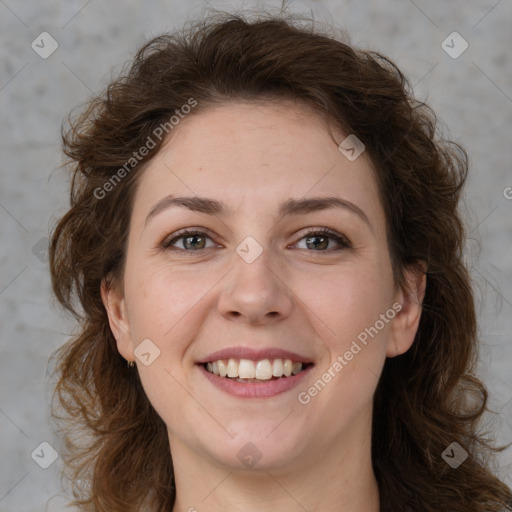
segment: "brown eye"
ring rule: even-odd
[[[336,232],[326,229],[319,230],[310,232],[300,240],[306,240],[306,245],[305,249],[310,249],[314,252],[327,252],[330,242],[332,242],[339,247],[332,249],[335,251],[352,247],[346,238]]]

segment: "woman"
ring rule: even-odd
[[[53,287],[58,300],[80,320],[80,333],[59,351],[58,398],[70,421],[68,461],[78,506],[93,511],[285,511],[503,511],[512,499],[511,490],[494,476],[482,458],[493,450],[477,432],[478,421],[486,409],[487,391],[473,373],[477,353],[476,320],[470,278],[462,258],[465,230],[457,207],[468,169],[464,148],[437,137],[434,112],[411,96],[407,80],[390,60],[374,52],[357,50],[331,36],[301,26],[292,18],[270,18],[251,23],[233,14],[196,23],[183,33],[155,38],[140,49],[127,73],[111,83],[64,135],[64,151],[74,164],[70,208],[53,231],[50,259]]]

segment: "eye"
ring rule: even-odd
[[[348,240],[343,236],[327,228],[322,228],[322,229],[310,231],[305,236],[300,239],[300,241],[305,240],[306,245],[306,249],[316,249],[312,252],[326,252],[329,247],[329,242],[334,241],[339,247],[333,251],[338,251],[344,249],[352,248],[352,246]],[[300,249],[304,249],[303,247],[299,247]],[[332,250],[327,252],[333,252]]]
[[[190,252],[209,248],[215,246],[214,244],[207,247],[205,242],[212,239],[205,233],[200,231],[191,230],[193,231],[184,231],[174,234],[172,239],[167,238],[162,244],[162,248],[169,249],[177,242],[180,241],[176,249]]]

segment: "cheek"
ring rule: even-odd
[[[304,301],[314,314],[310,316],[319,327],[318,333],[328,354],[320,378],[330,390],[319,399],[328,410],[332,411],[334,423],[338,414],[357,414],[372,398],[385,360],[387,342],[393,317],[390,269],[384,269],[376,262],[364,266],[356,265],[348,266],[320,279],[307,279],[310,286],[306,289]],[[387,314],[385,321],[381,320],[381,315]],[[322,389],[323,384],[319,383],[317,388]],[[311,392],[315,394],[317,390],[312,388]]]
[[[355,263],[327,271],[321,269],[316,273],[301,274],[297,277],[293,288],[300,300],[304,302],[312,313],[311,318],[316,318],[315,323],[322,325],[322,337],[334,347],[342,350],[345,345],[362,331],[376,322],[381,314],[391,307],[392,290],[389,276],[390,270],[384,270],[378,265],[363,265]]]
[[[183,351],[189,340],[194,338],[201,325],[196,316],[207,307],[214,307],[209,302],[211,297],[208,293],[219,279],[216,275],[199,270],[182,271],[167,263],[155,265],[143,262],[138,265],[134,262],[131,266],[127,265],[125,284],[131,336],[134,342],[139,339],[150,338],[159,346],[162,351],[173,352]]]
[[[392,296],[388,276],[380,274],[378,270],[367,268],[363,270],[354,267],[348,272],[342,272],[328,280],[315,282],[308,290],[308,299],[304,300],[315,314],[310,318],[318,318],[315,323],[320,326],[323,346],[329,354],[318,376],[323,383],[315,381],[314,389],[304,390],[314,396],[318,407],[323,408],[334,425],[343,417],[343,421],[349,422],[359,414],[372,399],[386,358],[386,348],[392,320],[395,316],[392,307]]]
[[[163,335],[172,328],[176,317],[185,313],[183,310],[187,307],[187,288],[183,289],[178,281],[169,279],[168,273],[155,269],[151,269],[142,264],[137,265],[135,261],[130,265],[126,264],[125,293],[127,304],[130,327],[130,331],[134,340],[142,336],[161,340]]]

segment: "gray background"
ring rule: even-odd
[[[39,250],[56,218],[66,210],[68,180],[60,167],[60,123],[67,113],[105,85],[111,75],[144,41],[201,14],[206,2],[179,1],[34,1],[0,0],[0,34],[2,51],[0,85],[1,138],[0,193],[0,344],[0,429],[1,435],[0,512],[64,511],[59,478],[61,458],[44,470],[30,456],[43,440],[60,450],[61,442],[48,423],[51,388],[47,376],[47,362],[51,352],[64,342],[73,325],[53,305],[44,251]],[[348,30],[354,45],[378,50],[393,58],[410,79],[418,97],[428,101],[435,109],[447,135],[465,145],[471,157],[471,174],[465,196],[470,237],[467,244],[467,258],[475,281],[482,342],[479,374],[490,390],[490,406],[501,414],[487,418],[485,426],[501,443],[512,442],[512,257],[512,199],[512,188],[512,137],[512,80],[510,50],[512,46],[512,4],[509,0],[451,1],[390,0],[293,2],[290,10],[332,22]],[[450,57],[440,45],[454,30],[461,34],[470,47],[457,58]],[[48,32],[59,43],[56,51],[44,60],[30,45],[43,32]],[[512,486],[512,446],[497,458],[496,472]],[[231,11],[233,7],[253,9],[263,5],[257,2],[233,3],[211,2],[210,6]],[[462,46],[456,41],[447,40],[455,52]],[[276,8],[280,3],[264,3],[265,7]]]

